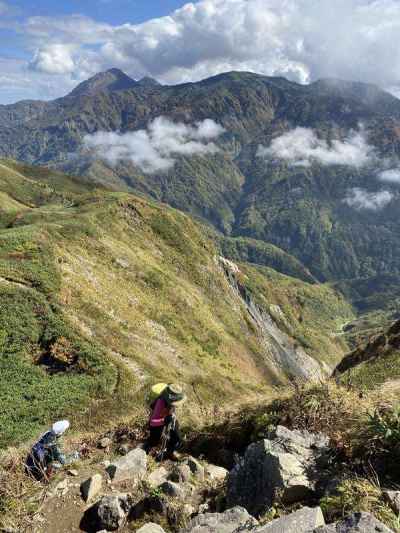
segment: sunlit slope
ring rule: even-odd
[[[140,408],[147,384],[159,380],[184,382],[197,410],[224,401],[243,401],[287,382],[288,376],[270,363],[267,349],[240,296],[233,290],[218,259],[219,252],[202,227],[187,216],[166,206],[149,202],[125,193],[89,192],[77,181],[30,178],[11,166],[2,173],[0,191],[13,209],[0,211],[0,363],[1,445],[26,439],[39,430],[45,422],[59,416],[72,416],[74,420],[97,426]],[[258,270],[246,265],[239,265],[248,290],[266,313],[275,314],[276,323],[297,343],[301,343],[312,358],[331,363],[339,360],[346,347],[335,336],[339,324],[351,316],[351,309],[338,294],[327,287],[310,284],[277,274],[270,269]]]

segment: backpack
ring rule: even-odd
[[[168,385],[164,383],[158,383],[154,385],[153,385],[150,390],[148,400],[150,406],[153,406],[156,401],[162,394],[164,392]]]

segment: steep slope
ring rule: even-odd
[[[313,129],[319,138],[331,143],[333,138],[343,139],[362,123],[367,141],[373,145],[379,158],[397,158],[400,153],[400,101],[374,86],[337,80],[322,80],[306,87],[281,79],[247,73],[231,72],[199,82],[173,86],[162,86],[144,81],[125,89],[107,84],[97,86],[96,78],[87,82],[95,91],[78,90],[75,97],[70,96],[50,102],[25,102],[0,107],[0,149],[3,154],[27,161],[58,166],[113,189],[140,192],[209,221],[219,230],[232,237],[245,237],[272,244],[298,260],[319,281],[366,279],[389,274],[400,275],[398,184],[380,183],[374,166],[354,167],[336,164],[324,165],[315,161],[304,167],[257,156],[259,145],[269,146],[272,139],[298,126]],[[214,154],[178,157],[175,167],[147,175],[137,166],[123,161],[113,166],[91,158],[82,149],[83,136],[100,130],[128,132],[147,127],[149,121],[161,115],[190,124],[209,118],[222,125],[226,131],[217,141],[220,151]],[[384,209],[358,209],[345,203],[346,196],[356,187],[374,195],[384,188],[392,199]],[[102,73],[99,78],[107,80],[110,74]]]
[[[336,368],[334,373],[337,379],[344,383],[348,383],[354,386],[370,389],[385,386],[392,388],[400,389],[400,321],[397,321],[388,328],[370,337],[367,342],[361,345],[343,359]]]
[[[351,309],[337,292],[326,286],[314,285],[244,264],[233,266],[235,283],[226,271],[213,242],[202,227],[180,212],[125,193],[90,191],[73,179],[44,169],[37,169],[2,160],[0,190],[7,200],[7,208],[0,211],[0,288],[0,401],[3,407],[0,417],[2,429],[0,446],[25,439],[36,433],[49,418],[68,415],[90,427],[103,425],[104,420],[141,409],[146,383],[160,380],[183,381],[197,408],[227,399],[234,403],[247,400],[295,378],[318,379],[326,369],[339,361],[347,346],[335,336],[341,323],[353,317]],[[301,367],[286,363],[300,357],[304,363]],[[262,317],[262,324],[249,309],[249,303]]]

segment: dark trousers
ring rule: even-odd
[[[179,425],[177,421],[175,421],[174,427],[170,428],[167,443],[166,456],[169,456],[181,446],[182,442],[181,433],[180,435]],[[144,446],[144,448],[147,453],[153,448],[159,446],[163,434],[164,426],[154,427],[150,426],[150,434]]]

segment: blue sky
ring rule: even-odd
[[[135,79],[151,76],[166,84],[194,81],[225,71],[244,70],[272,76],[282,76],[300,83],[309,83],[319,78],[332,77],[375,83],[396,95],[400,94],[400,48],[397,44],[400,31],[400,0],[293,0],[199,0],[188,2],[176,0],[0,0],[0,105],[23,99],[50,99],[66,95],[80,82],[101,71],[117,67]]]
[[[98,20],[116,25],[126,23],[124,22],[139,23],[149,19],[166,15],[185,4],[185,0],[67,0],[16,0],[11,4],[25,16],[31,15],[46,16],[73,15],[71,14],[80,13]]]

